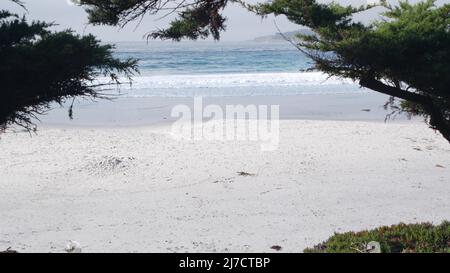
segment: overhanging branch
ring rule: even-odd
[[[450,123],[448,119],[444,116],[442,109],[437,106],[430,97],[425,96],[407,91],[400,88],[387,85],[377,80],[372,77],[363,77],[360,81],[360,85],[378,92],[391,96],[409,101],[417,104],[421,106],[425,112],[429,115],[429,123],[430,127],[439,131],[450,143]]]
[[[361,86],[368,88],[381,93],[409,101],[420,104],[425,104],[432,103],[431,99],[425,96],[415,93],[410,92],[397,87],[390,86],[383,83],[382,82],[370,77],[363,77],[359,82]]]

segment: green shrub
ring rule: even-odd
[[[435,226],[429,223],[413,224],[406,224],[402,223],[388,227],[386,226],[367,231],[355,232],[349,232],[335,235],[331,237],[326,241],[311,248],[304,249],[305,253],[352,253],[365,252],[367,243],[375,241],[380,243],[382,253],[450,253],[450,222],[444,221],[442,224]]]

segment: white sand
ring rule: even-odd
[[[31,137],[26,133],[1,135],[0,143],[0,250],[10,247],[23,252],[61,252],[68,240],[77,240],[82,246],[84,252],[141,252],[228,251],[271,252],[271,245],[281,245],[286,252],[297,252],[320,242],[336,232],[364,229],[401,222],[441,221],[450,218],[450,144],[422,123],[377,123],[349,121],[291,121],[281,121],[280,145],[278,151],[261,153],[259,144],[248,142],[179,142],[171,139],[164,127],[142,127],[107,129],[40,128],[38,135]],[[257,175],[244,177],[237,175],[240,170]]]

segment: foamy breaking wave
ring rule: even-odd
[[[359,88],[358,86],[350,80],[341,79],[334,77],[330,77],[322,72],[292,72],[288,73],[220,74],[184,75],[162,75],[142,76],[134,77],[132,85],[123,85],[121,88],[127,96],[137,97],[144,96],[182,96],[203,95],[207,96],[250,95],[272,95],[318,93],[335,93],[350,92]],[[99,81],[104,81],[107,79],[102,79]]]
[[[300,73],[272,73],[238,74],[217,74],[195,75],[164,75],[146,76],[136,77],[132,87],[135,89],[167,89],[200,88],[220,88],[243,87],[278,87],[291,86],[314,85],[333,85],[352,84],[351,81],[334,78],[330,78],[325,74],[318,72],[308,72]]]

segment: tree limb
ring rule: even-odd
[[[362,86],[384,94],[412,102],[420,105],[429,116],[429,123],[430,127],[439,131],[450,143],[450,123],[445,117],[441,109],[435,104],[431,98],[423,95],[406,91],[397,87],[393,87],[385,84],[377,80],[372,77],[362,77],[359,83]]]

